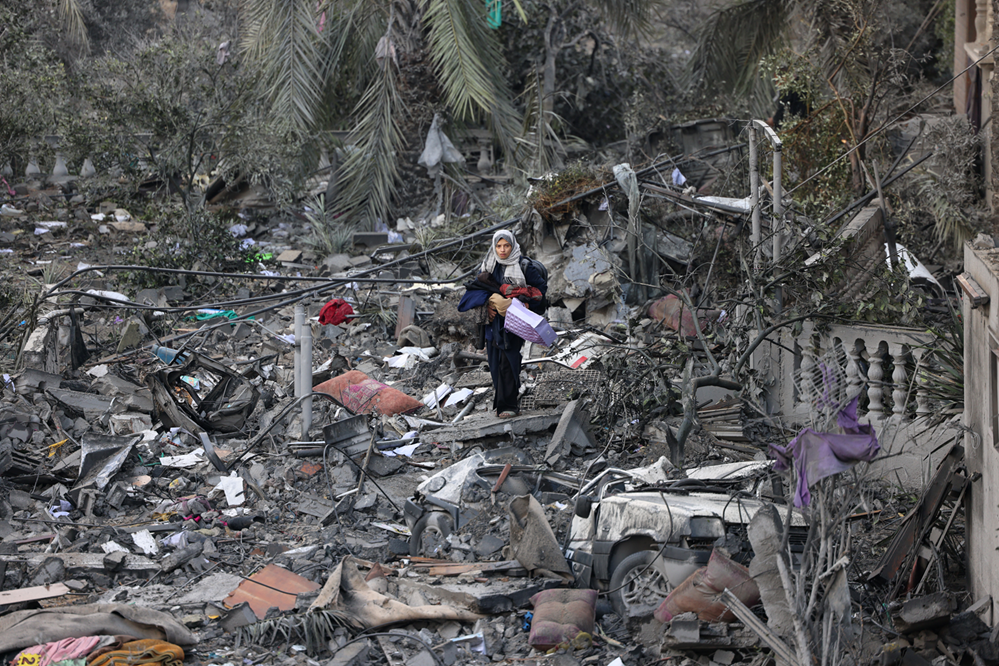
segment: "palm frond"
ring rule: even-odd
[[[353,151],[349,154],[340,171],[342,175],[341,193],[337,201],[337,209],[346,213],[349,220],[366,219],[370,223],[379,220],[388,222],[398,175],[398,151],[404,146],[404,138],[398,122],[405,110],[396,88],[395,66],[389,60],[385,60],[357,105],[355,115],[358,119],[353,135]]]
[[[89,37],[79,0],[59,0],[57,6],[58,15],[68,41],[85,53],[90,53]]]
[[[623,37],[634,36],[646,32],[650,27],[658,9],[664,8],[665,3],[660,0],[593,0],[593,4],[616,31]]]
[[[759,69],[761,59],[776,52],[786,39],[788,20],[792,9],[790,0],[744,0],[733,5],[713,12],[697,33],[697,42],[688,65],[688,86],[707,91],[726,90],[740,96],[750,95],[760,83]]]
[[[295,130],[309,130],[315,125],[317,110],[322,99],[324,84],[320,68],[323,57],[317,23],[316,4],[311,0],[246,0],[244,4],[247,27],[244,49],[247,57],[260,67],[264,93],[271,102],[275,116],[285,119]]]
[[[474,7],[479,7],[483,10],[477,14],[472,6],[473,0],[427,0],[425,19],[428,29],[431,60],[444,89],[446,101],[460,119],[474,118],[478,113],[491,111],[501,83],[491,76],[489,64],[491,56],[500,55],[496,38],[486,29],[484,3],[474,3]]]
[[[516,153],[515,141],[519,133],[520,117],[513,103],[505,72],[505,62],[496,33],[487,27],[485,3],[474,0],[423,0],[425,9],[424,20],[427,26],[431,61],[444,90],[445,101],[459,120],[472,121],[486,115],[491,130],[507,155]]]

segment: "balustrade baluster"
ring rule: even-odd
[[[870,421],[881,421],[884,417],[883,392],[883,359],[881,353],[881,347],[883,343],[875,342],[873,348],[867,347],[869,355],[868,386],[868,395],[869,399],[868,416]]]

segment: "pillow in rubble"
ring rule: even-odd
[[[567,589],[552,589],[537,593],[531,599],[534,609],[528,643],[538,650],[546,651],[564,644],[582,648],[582,643],[589,644],[594,630],[597,590]]]
[[[700,620],[707,622],[733,622],[735,617],[723,601],[718,600],[718,595],[727,588],[748,607],[758,604],[761,597],[757,584],[749,574],[748,568],[732,560],[728,553],[722,548],[714,548],[707,565],[698,569],[672,591],[654,612],[654,617],[661,622],[666,623],[676,616],[689,611],[695,612]]]
[[[388,415],[411,413],[423,406],[421,402],[391,387],[372,379],[362,372],[354,370],[344,373],[314,387],[313,391],[329,394],[354,414],[373,413]]]

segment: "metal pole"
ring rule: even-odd
[[[753,261],[754,271],[758,273],[761,269],[760,260],[761,231],[759,182],[757,136],[755,126],[750,122],[749,129],[750,167],[751,205],[752,227],[751,241],[753,252]]]
[[[302,403],[302,440],[308,439],[312,421],[312,396],[313,341],[311,324],[305,314],[303,305],[301,387],[302,395],[306,396]]]
[[[305,310],[303,304],[299,303],[295,305],[294,316],[294,333],[295,337],[294,354],[294,393],[296,398],[299,399],[303,397],[301,377],[302,367],[302,337],[303,325],[305,317]]]

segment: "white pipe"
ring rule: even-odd
[[[297,400],[303,397],[302,389],[301,375],[302,367],[302,334],[305,317],[304,305],[300,304],[296,304],[294,314],[294,334],[295,338],[294,355],[294,393]],[[306,436],[301,439],[308,439]]]

